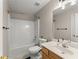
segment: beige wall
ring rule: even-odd
[[[34,16],[32,15],[27,14],[15,13],[11,13],[11,18],[15,19],[19,19],[28,20],[34,21]]]
[[[44,38],[46,38],[50,40],[53,38],[52,27],[52,25],[53,21],[52,23],[53,17],[53,12],[54,6],[55,6],[57,1],[55,0],[51,0],[46,6],[39,11],[36,15],[40,17],[40,36],[44,36]]]
[[[54,26],[55,30],[54,29],[55,33],[54,31],[54,37],[58,39],[59,38],[63,38],[67,40],[71,39],[71,23],[72,19],[71,21],[71,15],[75,14],[76,12],[77,14],[77,7],[76,7],[66,10],[63,12],[55,16],[54,15],[54,19],[57,21],[54,22]],[[67,28],[67,30],[57,30],[57,28]]]

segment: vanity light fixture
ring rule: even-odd
[[[66,5],[70,3],[71,6],[75,5],[77,1],[78,0],[59,0],[59,7],[60,5],[61,9],[65,9]]]
[[[59,7],[60,5],[62,9],[65,9],[65,4],[63,2],[66,0],[59,0]]]

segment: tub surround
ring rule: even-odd
[[[52,54],[55,54],[54,58],[55,56],[58,55],[56,56],[61,58],[55,58],[56,59],[79,59],[77,58],[78,56],[77,55],[78,49],[70,46],[67,47],[69,48],[65,48],[58,45],[61,45],[57,42],[53,41],[50,42],[41,44],[44,50],[45,47],[49,52],[50,50]],[[49,53],[49,55],[50,55],[50,54]],[[43,55],[43,57],[44,57],[44,56]],[[48,57],[48,59],[49,59],[49,58]],[[50,59],[51,59],[51,58],[50,57]],[[53,59],[53,58],[52,57],[52,59]]]

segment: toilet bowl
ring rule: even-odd
[[[30,54],[34,55],[40,52],[41,48],[38,46],[32,46],[34,47],[30,47],[29,50]]]
[[[32,46],[34,47],[30,47],[29,50],[30,55],[31,59],[41,59],[41,55],[40,52],[41,48],[38,46]]]
[[[41,47],[42,42],[43,43],[48,41],[44,39],[40,39],[39,41],[40,43],[39,44],[40,46],[33,46],[29,48],[29,52],[31,56],[31,59],[41,59],[40,49],[41,51],[42,48]]]

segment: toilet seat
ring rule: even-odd
[[[42,49],[38,46],[34,46],[29,48],[29,52],[32,54],[36,54],[37,53]]]

